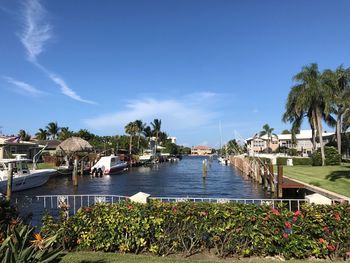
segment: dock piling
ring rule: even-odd
[[[75,157],[73,171],[72,176],[73,186],[78,186],[78,174],[77,176],[78,172],[78,161]]]
[[[283,166],[279,165],[278,168],[277,185],[278,188],[277,192],[277,196],[278,198],[282,198],[283,196],[283,190],[282,186],[283,178]]]
[[[13,175],[12,163],[9,163],[8,166],[8,176],[7,187],[6,200],[9,201],[11,200],[12,193],[12,189]]]

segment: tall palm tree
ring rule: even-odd
[[[74,132],[70,130],[69,131],[69,127],[62,127],[60,131],[58,136],[59,140],[63,141],[73,136]]]
[[[349,104],[348,95],[350,91],[350,68],[345,68],[341,64],[335,71],[329,70],[325,70],[323,74],[324,81],[328,88],[332,90],[332,111],[336,116],[335,124],[336,128],[337,147],[340,155],[342,153],[341,148],[341,135],[343,131],[344,133],[343,126],[343,118],[347,111],[349,111]]]
[[[25,130],[21,129],[18,134],[18,135],[22,141],[29,141],[31,137],[30,134],[28,134]]]
[[[151,122],[152,130],[153,133],[156,137],[156,150],[157,148],[159,133],[161,130],[161,120],[159,119],[155,119],[153,120],[155,121]]]
[[[137,127],[138,142],[138,146],[137,147],[139,151],[141,149],[139,149],[140,147],[140,138],[142,133],[146,126],[145,122],[144,124],[142,120],[136,120],[135,123]]]
[[[49,135],[48,131],[45,129],[39,128],[38,132],[35,135],[38,140],[47,140],[47,138]]]
[[[129,153],[131,156],[132,150],[132,143],[133,135],[134,137],[138,129],[136,123],[134,122],[129,122],[125,127],[125,131],[128,135],[129,133],[130,138],[129,147]]]
[[[316,137],[315,130],[318,134],[321,151],[322,165],[325,165],[325,156],[324,152],[322,119],[330,115],[331,109],[331,91],[325,83],[324,79],[321,73],[319,72],[317,64],[313,63],[308,66],[304,66],[301,71],[294,76],[293,79],[297,83],[292,89],[286,105],[286,112],[284,115],[285,119],[300,127],[300,125],[304,116],[308,118],[313,134],[313,144],[316,145],[315,138]]]
[[[51,137],[51,139],[56,139],[59,133],[60,129],[57,123],[58,122],[50,122],[46,127],[47,130]]]
[[[263,129],[264,130],[260,131],[259,136],[261,137],[266,135],[267,137],[267,152],[269,152],[271,148],[270,149],[270,145],[272,138],[272,137],[276,137],[278,136],[274,133],[273,132],[274,128],[271,128],[268,124],[264,124],[266,125],[263,125]]]
[[[148,145],[150,141],[150,139],[152,136],[152,130],[150,126],[146,126],[143,130],[142,132],[146,139],[147,143]]]

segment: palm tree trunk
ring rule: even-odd
[[[316,115],[317,119],[316,120],[317,124],[317,128],[318,132],[320,145],[321,151],[322,166],[326,165],[325,164],[325,157],[323,141],[323,130],[321,120],[321,114],[319,109],[317,109]]]
[[[342,126],[341,128],[342,121],[342,117],[340,113],[337,117],[336,130],[337,144],[338,152],[339,154],[343,153],[341,151],[341,136]]]
[[[139,132],[138,137],[138,152],[140,152],[140,136],[141,136]]]
[[[131,156],[132,148],[132,135],[130,135],[130,140],[129,149],[129,153]]]
[[[316,151],[317,147],[316,142],[316,132],[315,132],[317,128],[317,117],[315,113],[313,111],[312,113],[312,119],[311,124],[312,136],[313,152]]]

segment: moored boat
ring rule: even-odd
[[[126,170],[128,166],[127,162],[121,161],[119,157],[114,155],[110,155],[112,156],[107,156],[101,157],[101,159],[91,168],[90,173],[95,176],[100,176],[109,174],[113,174]]]

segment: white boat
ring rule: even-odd
[[[127,162],[121,161],[119,157],[114,155],[110,155],[112,156],[107,156],[101,157],[101,158],[95,165],[91,167],[91,171],[89,172],[93,175],[98,176],[117,173],[126,170],[128,166]]]
[[[44,184],[49,180],[50,176],[56,173],[56,169],[49,169],[29,170],[27,163],[30,160],[20,159],[2,159],[0,162],[0,191],[5,192],[7,188],[8,177],[9,173],[9,166],[11,163],[12,172],[13,176],[12,187],[12,192],[20,191],[40,186]]]
[[[142,163],[151,162],[152,160],[153,159],[154,159],[153,151],[151,150],[145,150],[143,154],[144,155],[139,156],[139,161]]]

